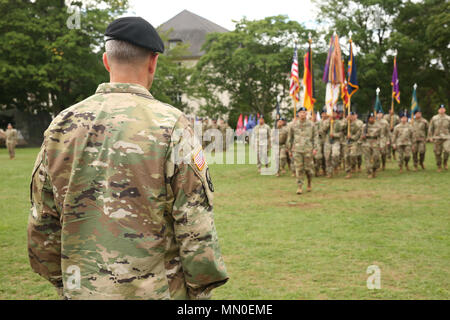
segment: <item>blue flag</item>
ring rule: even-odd
[[[355,93],[358,91],[359,87],[357,79],[357,72],[356,59],[353,53],[352,45],[352,41],[350,39],[350,54],[348,64],[348,74],[347,89],[349,97],[350,97]]]
[[[378,95],[377,94],[375,106],[374,108],[376,113],[383,113],[383,109],[381,103],[381,102]]]

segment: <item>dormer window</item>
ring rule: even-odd
[[[177,45],[182,43],[182,40],[178,39],[172,39],[170,40],[169,41],[169,49],[172,49],[176,47]]]

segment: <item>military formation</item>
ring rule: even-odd
[[[354,174],[361,171],[363,158],[368,179],[376,178],[378,171],[384,171],[388,160],[397,161],[400,173],[411,170],[410,165],[413,161],[413,170],[417,171],[419,167],[425,171],[426,142],[433,142],[438,173],[448,169],[448,160],[450,152],[450,117],[446,113],[445,105],[439,105],[438,114],[431,119],[430,123],[422,117],[420,109],[416,110],[411,120],[406,110],[398,115],[391,111],[387,114],[379,113],[369,113],[366,122],[360,120],[357,113],[352,112],[343,118],[342,113],[335,110],[329,117],[324,109],[319,121],[314,113],[308,120],[306,109],[300,108],[296,118],[287,124],[283,118],[277,122],[279,141],[279,168],[276,176],[284,175],[286,165],[296,178],[298,186],[297,193],[302,195],[305,175],[307,180],[307,191],[310,193],[312,177],[325,176],[330,179],[337,176],[342,169],[346,174],[345,179],[351,179]]]

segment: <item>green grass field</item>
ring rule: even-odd
[[[343,175],[333,180],[319,178],[313,179],[313,192],[297,197],[295,180],[289,175],[281,177],[257,175],[256,165],[211,165],[211,173],[215,188],[215,219],[223,254],[230,276],[229,282],[215,291],[213,299],[448,299],[450,287],[450,227],[450,172],[437,173],[431,146],[429,144],[425,172],[399,174],[396,163],[390,162],[386,171],[379,174],[376,180],[368,180],[364,172],[351,180],[344,180]],[[29,211],[29,183],[31,172],[38,149],[17,149],[17,160],[9,161],[6,149],[0,149],[0,293],[0,299],[57,299],[56,294],[51,285],[34,273],[29,266],[26,245],[26,228]],[[368,290],[366,269],[369,265],[378,265],[381,271],[381,290]]]

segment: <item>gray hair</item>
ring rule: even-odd
[[[130,64],[141,61],[145,59],[154,54],[150,50],[140,47],[139,47],[127,42],[119,40],[108,40],[105,44],[105,48],[107,56],[110,61],[114,60],[120,63]]]

